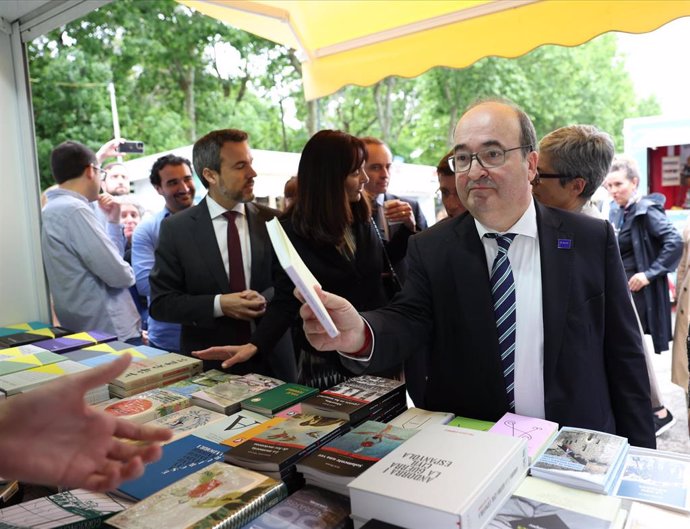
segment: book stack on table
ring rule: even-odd
[[[130,354],[135,362],[136,361],[168,354],[166,351],[152,347],[142,345],[138,346],[134,346],[125,342],[115,340],[85,347],[70,352],[64,353],[65,357],[71,360],[79,362],[90,367],[95,367],[107,363],[112,362],[120,356],[126,354]]]
[[[241,402],[245,399],[285,383],[281,380],[258,374],[248,374],[241,376],[234,376],[226,381],[206,386],[202,390],[192,393],[192,397],[197,399],[196,404],[228,415],[241,410]]]
[[[189,398],[169,391],[163,388],[156,388],[127,398],[114,400],[115,401],[101,404],[99,408],[108,413],[117,417],[141,424],[170,414],[189,407],[191,402]]]
[[[117,340],[117,337],[113,334],[97,330],[91,330],[89,331],[74,333],[50,339],[32,342],[32,345],[57,353],[61,354],[88,346]]]
[[[31,344],[42,340],[58,338],[67,335],[72,334],[74,331],[61,327],[53,327],[37,322],[31,322],[23,324],[17,324],[10,326],[0,328],[0,349],[4,349],[14,347]]]

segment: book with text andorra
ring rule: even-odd
[[[141,424],[186,408],[190,406],[190,398],[174,393],[161,388],[151,390],[141,393],[131,397],[125,398],[113,403],[100,407],[105,412],[120,418]]]
[[[393,450],[405,442],[419,431],[415,429],[405,429],[396,426],[375,421],[365,421],[365,422],[341,436],[327,443],[311,454],[297,463],[297,471],[303,474],[307,482],[314,484],[341,494],[348,495],[347,484]]]
[[[0,527],[10,529],[26,529],[30,528],[45,529],[53,528],[86,529],[100,527],[102,521],[132,505],[131,501],[118,497],[113,494],[89,492],[81,488],[27,501],[13,506],[0,509]]]
[[[196,430],[194,435],[214,442],[227,444],[240,435],[264,423],[269,420],[267,417],[247,410],[240,410],[240,411],[225,417],[222,419],[209,424]]]
[[[222,462],[228,447],[202,439],[192,434],[162,446],[162,457],[157,461],[147,464],[143,475],[136,479],[124,482],[117,490],[132,500],[142,500],[181,479],[215,462]]]
[[[238,529],[276,504],[287,496],[287,487],[283,483],[255,472],[220,462],[216,462],[183,478],[109,519],[108,524],[119,529],[186,528],[209,528]]]
[[[391,379],[368,375],[364,375],[349,379],[303,401],[302,410],[306,413],[325,416],[330,416],[344,419],[355,425],[371,416],[375,411],[396,398],[402,397],[404,400],[405,388],[404,382]]]
[[[266,223],[266,227],[275,253],[282,267],[290,278],[325,330],[332,339],[338,336],[339,332],[318,295],[316,288],[321,286],[303,261],[279,222],[277,217]]]
[[[74,332],[63,327],[46,327],[37,329],[27,330],[19,333],[15,333],[0,337],[0,349],[2,349],[35,343],[42,340],[56,338],[71,334]]]
[[[622,469],[630,445],[626,438],[603,432],[563,426],[556,437],[531,467],[531,475],[573,487],[606,494],[610,493]]]
[[[430,425],[417,433],[355,479],[349,484],[352,515],[362,520],[375,519],[412,529],[423,527],[458,529],[482,529],[523,479],[527,471],[529,459],[526,440],[495,435],[479,431],[443,425]]]
[[[535,461],[536,457],[542,453],[547,446],[549,446],[558,432],[558,424],[554,422],[542,419],[524,416],[508,412],[497,421],[488,431],[500,435],[505,435],[524,438],[528,444],[528,451],[532,462]]]
[[[413,407],[406,410],[401,414],[389,421],[391,425],[405,429],[417,430],[433,424],[447,424],[456,416],[452,413],[448,412],[431,411],[420,408]]]
[[[286,419],[280,418],[281,422],[272,427],[261,432],[231,450],[225,457],[228,462],[256,470],[274,472],[283,471],[319,447],[347,429],[348,425],[345,420],[305,414],[301,414]]]
[[[64,353],[87,346],[110,341],[117,340],[116,336],[110,333],[97,330],[88,331],[75,333],[51,339],[32,342],[35,346],[60,354]]]
[[[635,447],[630,447],[624,468],[614,493],[617,496],[643,502],[651,503],[663,507],[690,512],[690,455]]]
[[[93,367],[114,361],[123,354],[128,353],[132,356],[133,361],[141,360],[167,354],[167,352],[163,350],[147,346],[134,346],[125,342],[117,341],[112,341],[86,347],[65,353],[64,356],[70,359],[84,364]]]
[[[318,389],[294,383],[286,383],[244,399],[241,403],[242,408],[261,413],[268,416],[272,416],[278,412],[304,400],[309,397],[318,393]]]
[[[615,527],[621,511],[621,500],[613,497],[587,491],[573,489],[551,482],[528,476],[517,488],[509,500],[501,507],[496,515],[488,524],[486,529],[607,529]]]
[[[175,353],[167,353],[159,356],[133,361],[124,372],[114,379],[110,384],[111,392],[117,395],[117,389],[121,392],[183,375],[191,376],[202,371],[204,363],[199,359]]]
[[[148,425],[152,426],[168,428],[173,431],[173,437],[168,443],[195,432],[199,429],[219,421],[225,420],[227,417],[223,414],[216,412],[197,406],[191,406],[162,417],[157,418],[147,422]]]
[[[347,497],[325,490],[307,485],[264,513],[245,526],[243,529],[345,529],[349,526],[349,502]]]
[[[262,392],[285,383],[281,380],[263,375],[253,373],[230,379],[230,380],[211,386],[206,387],[203,392],[206,399],[212,399],[199,404],[215,411],[219,411],[228,415],[237,411],[241,408],[241,401],[251,396]],[[196,392],[191,396],[197,396]]]

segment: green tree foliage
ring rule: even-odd
[[[66,139],[77,139],[96,149],[113,136],[107,83],[115,83],[122,136],[146,142],[149,153],[187,145],[211,129],[234,127],[249,131],[254,148],[299,151],[313,132],[323,128],[341,129],[358,136],[369,135],[380,137],[390,145],[394,153],[408,161],[435,165],[451,144],[452,129],[465,106],[478,97],[502,96],[514,100],[533,118],[539,137],[556,128],[573,123],[591,123],[611,133],[618,147],[622,149],[622,123],[625,118],[658,113],[659,107],[654,98],[638,101],[612,35],[605,35],[577,48],[543,46],[518,59],[488,57],[465,69],[435,68],[414,79],[389,77],[370,87],[349,86],[331,96],[309,103],[304,101],[300,79],[302,66],[293,51],[220,23],[171,0],[116,0],[83,18],[29,44],[29,56],[40,166],[43,188],[52,183],[47,161],[51,147]]]

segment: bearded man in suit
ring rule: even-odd
[[[193,149],[193,165],[208,193],[199,204],[166,218],[161,224],[159,242],[155,254],[155,263],[150,275],[151,299],[150,313],[156,320],[181,323],[180,353],[187,354],[216,345],[237,345],[247,343],[256,319],[263,315],[272,291],[272,250],[265,223],[277,215],[278,211],[251,202],[254,198],[254,179],[257,175],[252,166],[253,160],[246,132],[235,129],[211,131],[195,143]],[[240,373],[256,372],[272,375],[287,381],[296,380],[296,364],[287,335],[270,354],[234,367],[233,371]],[[220,361],[205,361],[205,368],[220,368]]]
[[[456,174],[458,193],[468,212],[437,225],[410,239],[408,246],[409,273],[402,293],[387,307],[359,315],[342,299],[324,292],[323,300],[340,331],[338,338],[330,339],[306,304],[301,309],[306,336],[316,349],[341,351],[350,369],[377,370],[421,351],[430,350],[430,369],[426,387],[425,407],[474,418],[495,421],[508,411],[558,422],[562,426],[582,427],[626,436],[634,446],[655,447],[648,379],[639,331],[631,303],[615,303],[627,296],[627,284],[613,230],[609,222],[539,205],[531,195],[531,183],[537,172],[536,132],[527,114],[507,100],[486,100],[471,105],[458,122],[454,136],[454,153],[449,162]]]

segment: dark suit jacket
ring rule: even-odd
[[[640,335],[631,303],[614,233],[608,222],[541,206],[536,203],[541,259],[544,326],[544,382],[546,418],[565,426],[583,427],[627,436],[634,445],[655,447],[648,378]],[[450,411],[463,416],[496,421],[508,410],[501,369],[486,257],[472,217],[466,214],[437,225],[410,239],[408,248],[409,276],[402,293],[386,308],[363,314],[375,332],[375,352],[367,369],[381,369],[391,362],[426,348],[430,350],[430,370],[425,403],[429,409]],[[558,240],[571,240],[571,249],[559,249]]]
[[[180,347],[180,352],[186,354],[215,345],[237,345],[235,320],[227,317],[215,318],[213,314],[214,296],[230,292],[228,276],[219,249],[205,198],[198,205],[170,216],[161,223],[159,242],[155,254],[155,263],[150,273],[151,301],[150,313],[157,320],[182,324]],[[272,292],[272,250],[265,223],[276,215],[278,211],[253,203],[246,203],[246,208],[251,244],[251,289],[261,293]],[[239,373],[257,372],[274,375],[285,380],[293,380],[297,377],[292,346],[283,340],[276,348],[272,357],[257,355],[248,362],[234,366],[232,370]],[[205,369],[219,368],[220,362],[204,362]]]

